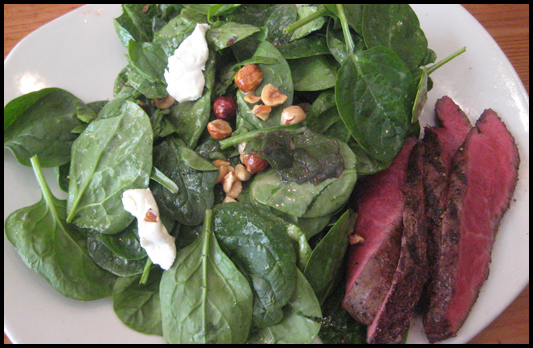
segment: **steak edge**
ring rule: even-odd
[[[358,193],[356,200],[358,215],[354,232],[364,238],[364,243],[350,246],[348,250],[346,292],[342,306],[355,319],[366,325],[371,325],[389,290],[397,265],[400,253],[404,199],[403,189],[409,155],[416,142],[416,138],[408,138],[400,152],[388,168],[368,178]]]
[[[441,239],[437,263],[437,268],[427,311],[423,319],[425,332],[431,343],[456,336],[478,297],[480,288],[488,277],[492,246],[502,217],[508,208],[518,179],[519,154],[514,139],[496,113],[488,108],[482,114],[453,158],[450,176],[450,184],[446,210],[441,223]]]

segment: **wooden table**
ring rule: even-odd
[[[529,4],[498,4],[494,5],[470,4],[464,6],[484,27],[493,37],[505,53],[516,70],[528,93],[529,93]],[[28,34],[54,19],[82,5],[76,4],[27,5],[4,5],[4,59],[16,44]],[[529,343],[529,284],[517,298],[497,319],[470,341],[470,343]],[[4,343],[11,343],[7,337],[4,332]]]

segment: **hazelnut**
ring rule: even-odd
[[[222,203],[226,203],[237,202],[237,200],[229,196],[226,196]]]
[[[236,164],[234,172],[238,179],[243,182],[248,180],[251,178],[251,174],[246,168],[243,164]]]
[[[297,123],[304,121],[306,118],[306,114],[304,110],[299,106],[293,105],[295,106],[290,106],[286,108],[283,110],[281,115],[280,122],[283,125],[285,125]]]
[[[230,171],[230,172],[227,173],[223,179],[222,183],[224,192],[229,193],[235,183],[239,180],[236,175],[235,173]]]
[[[264,104],[270,106],[277,106],[282,104],[287,100],[287,96],[281,93],[278,88],[274,87],[272,84],[268,84],[263,87],[261,94],[261,98]]]
[[[231,188],[227,193],[226,191],[226,196],[229,197],[236,199],[241,193],[242,191],[242,183],[240,180],[236,180],[233,184]]]
[[[212,163],[215,167],[220,168],[222,166],[230,166],[230,162],[225,160],[219,159],[217,159],[212,162]]]
[[[218,140],[220,140],[224,139],[228,137],[232,134],[232,129],[228,122],[224,120],[218,119],[213,121],[212,121],[207,124],[207,129],[210,135],[214,138]]]
[[[252,154],[248,154],[243,156],[243,163],[246,167],[247,170],[252,174],[254,174],[262,171],[265,170],[268,165],[268,161],[263,159],[262,159],[256,155]]]
[[[228,174],[229,170],[229,167],[224,165],[222,165],[218,167],[219,171],[219,175],[215,183],[217,184],[223,182],[224,177]]]
[[[174,104],[175,99],[171,96],[170,95],[165,98],[161,99],[152,99],[153,104],[159,109],[166,109],[170,107]]]
[[[246,64],[235,74],[234,81],[239,89],[243,92],[246,93],[250,92],[254,90],[258,87],[261,82],[263,78],[263,74],[258,66],[254,64]]]
[[[244,97],[244,99],[247,103],[254,104],[260,101],[261,99],[261,97],[260,96],[256,96],[253,92],[246,93]]]
[[[268,119],[271,111],[271,107],[266,105],[255,105],[252,110],[252,113],[256,116],[265,121]]]
[[[237,106],[233,98],[226,96],[219,96],[213,104],[213,108],[214,112],[216,118],[228,121],[234,119],[236,115]]]

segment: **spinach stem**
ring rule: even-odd
[[[343,8],[342,4],[336,4],[336,6],[341,25],[345,39],[346,46],[348,51],[352,53],[354,52],[355,46],[355,45],[351,36],[348,24]]]
[[[146,284],[148,278],[152,263],[152,260],[148,257],[139,283],[144,285],[145,284]]]
[[[153,165],[152,170],[150,177],[153,180],[157,182],[170,191],[171,193],[176,194],[179,192],[179,188],[176,183],[169,178],[162,172],[157,168]]]
[[[42,169],[37,155],[30,158],[30,161],[40,187],[44,198],[48,206],[52,213],[52,216],[57,217],[58,215],[54,202],[54,197],[49,187],[46,182],[46,180],[42,172]]]
[[[236,145],[242,142],[247,141],[253,138],[262,133],[279,130],[283,130],[288,132],[290,134],[299,134],[304,132],[308,128],[299,124],[294,124],[292,125],[284,125],[276,126],[265,128],[259,130],[251,131],[228,138],[220,141],[220,146],[222,150],[234,145]]]
[[[447,57],[431,66],[432,67],[427,68],[427,74],[429,75],[440,67],[466,51],[466,47],[464,47],[453,53]]]
[[[318,18],[325,16],[328,12],[327,8],[323,8],[291,24],[284,28],[283,32],[286,34],[290,33]]]

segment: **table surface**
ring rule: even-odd
[[[477,19],[492,36],[507,56],[517,73],[529,94],[529,4],[469,4],[463,6]],[[16,5],[4,4],[4,60],[18,42],[26,36],[43,25],[64,14],[81,6],[77,4],[49,4],[45,5],[37,4],[28,5],[24,4]],[[529,343],[529,285],[501,315],[468,343]],[[8,337],[4,334],[4,343],[11,343]]]

